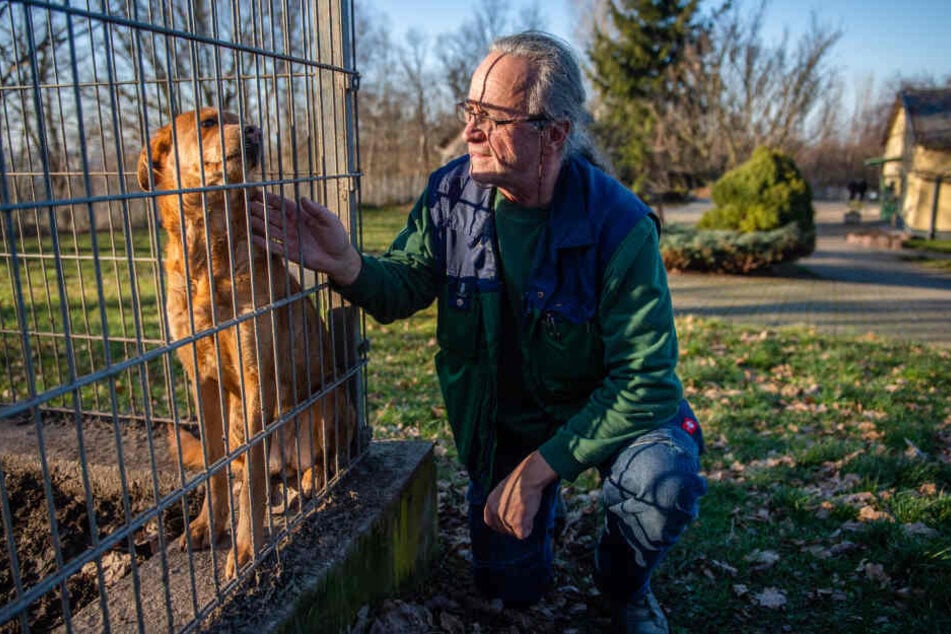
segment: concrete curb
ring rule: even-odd
[[[399,591],[429,565],[437,546],[436,472],[431,443],[419,441],[371,442],[364,457],[326,493],[317,511],[289,534],[276,555],[269,555],[254,574],[255,582],[241,581],[224,604],[201,620],[202,632],[342,632],[353,623],[361,606]],[[153,557],[138,567],[137,579],[126,578],[107,590],[110,630],[115,631],[138,631],[141,622],[145,632],[178,631],[195,618],[195,608],[214,600],[215,580],[209,551],[194,552],[191,566],[186,553],[180,552],[176,542],[161,556]],[[97,600],[72,617],[73,631],[106,631],[100,604]],[[220,574],[228,548],[217,548],[218,582],[225,586]]]

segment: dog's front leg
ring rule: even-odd
[[[226,578],[232,578],[242,566],[253,558],[255,553],[259,552],[264,545],[263,526],[265,509],[267,505],[266,490],[267,466],[265,462],[265,450],[263,442],[258,441],[248,450],[240,495],[236,501],[238,508],[237,531],[233,548],[228,558],[225,573]],[[239,399],[232,407],[229,422],[232,438],[245,437],[251,439],[264,429],[264,413],[273,410],[273,387],[262,397],[259,377],[256,369],[246,367],[244,374],[244,396],[246,409],[242,408]],[[247,437],[244,430],[245,412],[247,416]]]
[[[180,540],[180,547],[185,550],[190,539],[192,548],[199,549],[208,548],[222,537],[228,527],[228,497],[227,476],[222,470],[208,479],[202,508],[198,516],[190,523],[187,534],[183,534]],[[207,459],[206,468],[224,456],[223,431],[223,420],[219,382],[208,379],[198,379],[199,383],[195,391],[201,417],[201,439],[206,451]]]

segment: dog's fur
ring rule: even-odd
[[[236,115],[207,108],[178,116],[173,124],[157,130],[140,156],[137,177],[143,190],[169,191],[157,197],[162,224],[167,234],[164,256],[167,290],[167,309],[171,338],[178,340],[212,329],[302,290],[281,259],[250,243],[243,188],[183,193],[176,190],[240,183],[260,162],[262,135],[258,127],[241,125]],[[202,442],[185,433],[177,437],[185,465],[200,468],[213,464],[225,454],[224,433],[230,450],[261,431],[282,412],[290,410],[323,387],[333,374],[330,339],[312,303],[305,298],[201,337],[176,351],[186,371],[199,408]],[[324,485],[324,469],[333,470],[338,446],[347,450],[357,421],[343,387],[338,387],[283,426],[281,439],[272,435],[266,469],[264,443],[257,442],[234,462],[242,484],[236,497],[237,531],[224,573],[229,578],[262,547],[267,473],[282,472],[301,477],[301,491],[306,497]],[[229,526],[227,476],[221,469],[210,478],[201,512],[187,529],[193,547],[205,548],[220,539]]]

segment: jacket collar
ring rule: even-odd
[[[555,188],[551,210],[551,248],[556,249],[582,247],[594,244],[595,239],[588,208],[588,200],[591,181],[590,175],[591,165],[581,158],[570,156],[563,163]]]
[[[551,240],[550,245],[553,250],[590,246],[596,242],[588,205],[590,201],[593,166],[585,159],[574,155],[566,158],[563,162],[555,188],[550,219]],[[465,165],[467,178],[470,168],[468,153],[451,164]],[[602,195],[609,193],[601,191]]]

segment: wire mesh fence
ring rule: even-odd
[[[197,0],[68,2],[0,2],[0,539],[0,632],[62,630],[195,630],[261,562],[280,555],[279,542],[315,508],[315,499],[359,457],[368,437],[362,399],[364,358],[361,317],[318,277],[264,251],[249,240],[249,202],[264,192],[315,199],[335,211],[354,236],[359,234],[352,9],[350,0],[235,0],[225,3]]]

